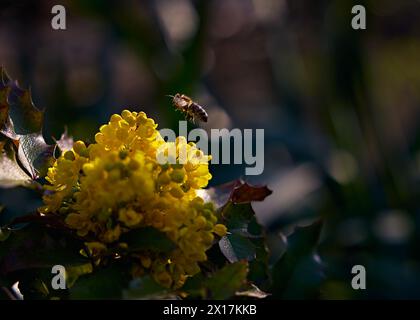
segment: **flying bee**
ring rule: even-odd
[[[187,119],[193,123],[197,120],[204,122],[207,122],[208,118],[208,114],[203,107],[196,103],[189,97],[183,94],[176,93],[175,96],[167,95],[172,98],[172,102],[175,108],[180,111],[183,112]]]

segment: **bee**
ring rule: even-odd
[[[183,94],[176,93],[175,96],[167,95],[172,98],[172,102],[175,108],[180,111],[183,112],[187,119],[193,123],[197,120],[204,122],[207,122],[208,118],[208,114],[203,107],[196,103],[189,97]]]

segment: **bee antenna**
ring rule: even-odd
[[[166,95],[167,97],[174,98],[174,96],[172,95]]]

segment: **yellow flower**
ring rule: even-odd
[[[95,257],[100,255],[105,252],[106,252],[107,248],[103,243],[99,242],[86,242],[85,244],[90,256]]]
[[[103,233],[99,235],[99,239],[106,243],[111,243],[119,239],[119,238],[121,234],[121,229],[120,225],[117,225],[115,228],[107,230]]]
[[[89,232],[89,231],[94,229],[94,224],[89,217],[78,213],[72,213],[68,215],[67,214],[65,221],[70,227],[77,230],[77,234],[80,236],[86,236]]]
[[[124,223],[127,227],[131,227],[137,225],[141,222],[143,218],[142,214],[135,211],[136,210],[123,208],[119,210],[119,216],[118,218],[120,222]]]
[[[162,232],[175,244],[175,249],[166,254],[146,250],[132,255],[134,262],[132,276],[140,276],[147,272],[163,286],[178,288],[182,286],[187,278],[201,271],[198,263],[207,259],[206,252],[213,244],[215,235],[222,236],[226,234],[226,227],[217,223],[217,218],[212,203],[205,203],[203,199],[197,196],[197,191],[206,186],[211,178],[208,168],[209,156],[205,155],[192,143],[188,143],[184,137],[178,137],[175,142],[165,142],[161,136],[153,119],[148,118],[144,112],[132,112],[125,110],[119,115],[113,115],[108,124],[103,125],[95,136],[95,143],[86,146],[82,141],[75,142],[72,150],[61,155],[49,170],[45,187],[44,206],[39,209],[43,214],[56,213],[62,214],[66,224],[80,236],[90,240],[86,244],[88,252],[98,255],[106,253],[107,247],[111,246],[126,250],[127,243],[119,242],[122,234],[134,229],[149,227],[153,227]],[[175,163],[161,163],[157,161],[159,153],[174,150]]]
[[[46,180],[53,185],[45,185],[44,187],[47,191],[43,198],[45,204],[46,205],[39,210],[43,213],[55,212],[62,206],[63,202],[67,197],[71,196],[74,191],[74,188],[78,186],[79,172],[84,163],[88,162],[88,159],[77,154],[72,151],[67,151],[64,155],[60,157],[48,171],[46,178]]]
[[[221,224],[216,224],[218,225],[215,225],[213,230],[217,235],[222,237],[226,235],[227,233],[227,229],[225,225]]]

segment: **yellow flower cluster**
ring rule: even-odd
[[[165,286],[177,288],[181,287],[188,276],[193,275],[199,271],[198,262],[207,260],[206,251],[212,244],[215,234],[219,236],[226,234],[226,227],[218,223],[212,203],[205,203],[203,199],[197,196],[196,191],[206,186],[211,178],[208,168],[209,156],[204,155],[193,143],[188,143],[184,137],[178,137],[176,142],[165,142],[156,129],[158,125],[143,112],[136,113],[124,110],[121,115],[113,115],[108,124],[101,126],[100,131],[95,137],[96,142],[87,146],[81,141],[77,141],[71,150],[60,156],[49,170],[46,179],[49,183],[45,187],[44,206],[39,209],[42,214],[59,213],[63,216],[67,225],[76,230],[78,235],[92,240],[86,244],[91,252],[101,253],[107,250],[107,246],[117,245],[124,246],[119,240],[122,234],[134,229],[152,227],[164,233],[175,245],[175,249],[167,254],[150,251],[136,252],[133,256],[137,262],[133,267],[133,276],[150,273],[156,281]],[[157,160],[159,154],[175,156],[175,161],[163,163]]]

